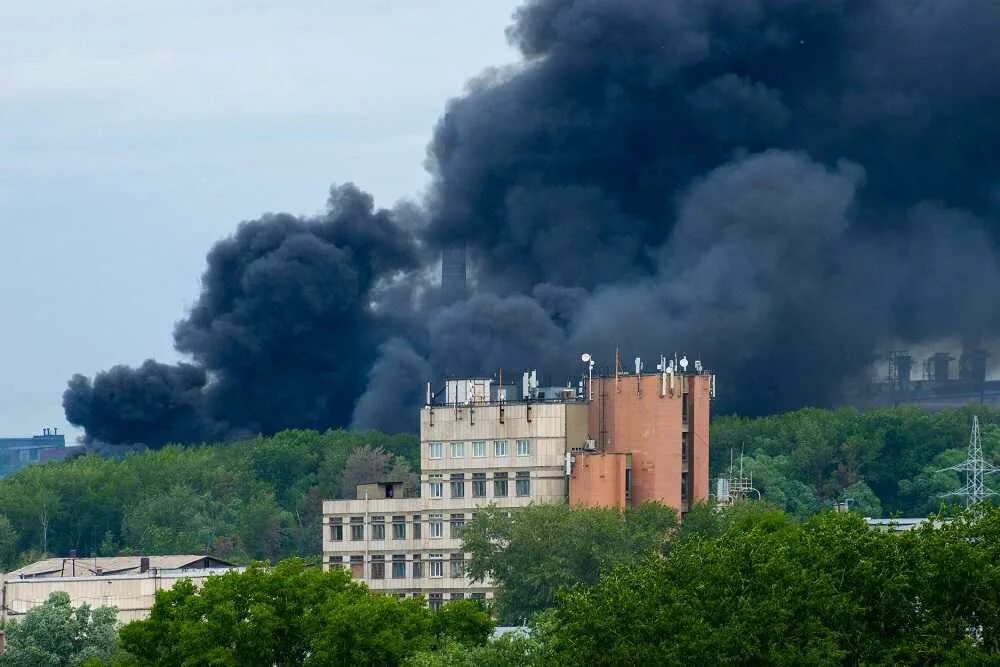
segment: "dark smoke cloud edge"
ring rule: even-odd
[[[175,331],[177,347],[193,364],[116,367],[93,378],[73,377],[64,399],[68,418],[94,439],[110,442],[197,440],[297,426],[412,429],[424,379],[536,365],[559,381],[575,376],[579,351],[652,355],[677,350],[697,355],[720,374],[720,411],[760,414],[806,405],[834,405],[845,382],[863,373],[887,345],[944,339],[993,340],[1000,329],[1000,306],[991,296],[1000,286],[1000,127],[994,111],[1000,107],[1000,5],[976,1],[808,0],[533,0],[519,9],[507,34],[525,57],[519,66],[485,74],[445,109],[429,149],[430,192],[424,205],[382,210],[353,185],[333,189],[327,213],[311,219],[276,213],[245,224],[210,251],[201,297]],[[466,247],[475,276],[471,294],[455,303],[438,292],[431,275],[442,248]]]

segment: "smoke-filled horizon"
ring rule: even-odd
[[[699,357],[720,376],[719,410],[752,415],[836,402],[844,382],[862,372],[891,346],[945,339],[993,341],[1000,325],[998,244],[1000,209],[1000,39],[1000,5],[975,1],[817,0],[531,0],[517,12],[507,35],[524,56],[521,64],[484,73],[446,107],[429,148],[430,189],[426,201],[383,210],[353,185],[332,188],[327,212],[318,216],[269,215],[243,224],[209,252],[200,298],[175,330],[175,344],[191,363],[113,368],[90,379],[75,375],[64,397],[67,417],[93,440],[112,443],[195,441],[299,427],[413,430],[425,380],[533,367],[559,378],[576,377],[579,352],[652,356],[676,351]],[[474,275],[468,298],[448,303],[432,280],[442,248],[465,246]]]

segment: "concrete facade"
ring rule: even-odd
[[[0,477],[14,472],[30,464],[61,459],[68,455],[73,450],[66,447],[65,436],[56,432],[56,429],[46,429],[39,435],[23,437],[0,437]]]
[[[614,452],[604,453],[577,452],[572,465],[569,486],[569,503],[574,506],[611,507],[624,510],[630,505],[630,478],[632,466],[631,454]]]
[[[466,555],[461,550],[460,531],[480,507],[488,505],[514,509],[533,503],[565,502],[567,496],[566,451],[583,445],[586,438],[587,405],[577,401],[506,402],[484,401],[450,405],[427,405],[421,412],[421,498],[379,498],[359,485],[360,499],[323,502],[323,536],[324,568],[345,567],[374,590],[390,591],[398,595],[424,595],[433,607],[452,599],[493,597],[490,582],[473,582],[464,575]]]
[[[401,486],[393,483],[359,485],[357,499],[323,502],[323,568],[345,567],[372,589],[404,596],[424,595],[433,608],[450,599],[493,597],[491,582],[473,582],[465,576],[466,555],[461,550],[461,530],[480,507],[491,505],[512,511],[533,503],[557,503],[624,508],[653,499],[683,511],[708,496],[708,423],[713,377],[703,373],[668,372],[592,379],[588,387],[537,387],[533,374],[524,374],[521,391],[480,378],[448,381],[439,403],[430,392],[420,415],[420,498],[402,498]]]
[[[710,407],[713,380],[711,375],[696,373],[686,374],[654,373],[593,378],[590,393],[588,426],[594,445],[593,453],[583,452],[578,456],[591,456],[602,453],[631,454],[629,494],[631,505],[657,500],[686,513],[692,504],[708,499],[709,484],[708,454]],[[587,476],[571,479],[571,494],[581,498],[592,497],[595,492],[572,486],[603,482]],[[602,498],[608,493],[607,489],[596,492]]]
[[[124,623],[148,617],[157,591],[172,588],[179,580],[188,579],[199,586],[210,576],[241,568],[212,557],[193,555],[174,556],[83,558],[50,558],[11,572],[4,576],[0,593],[3,616],[9,619],[17,617],[44,603],[52,592],[63,591],[68,594],[74,607],[86,603],[92,607],[113,606],[118,609],[118,622]]]

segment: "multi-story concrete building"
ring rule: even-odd
[[[692,504],[708,499],[709,481],[708,447],[710,403],[714,390],[714,376],[701,372],[699,362],[697,371],[675,373],[671,363],[661,359],[662,369],[657,372],[594,378],[590,390],[588,429],[594,444],[581,452],[575,452],[569,487],[569,501],[574,504],[613,506],[622,508],[648,501],[658,501],[686,513]]]
[[[53,428],[44,428],[42,434],[25,437],[0,437],[0,477],[12,473],[29,464],[64,458],[72,450],[66,447],[65,436]]]
[[[513,510],[530,504],[567,502],[625,508],[631,504],[655,499],[684,511],[693,502],[708,497],[708,408],[713,378],[700,372],[683,373],[665,364],[661,373],[596,377],[575,387],[538,387],[534,373],[524,373],[520,387],[501,385],[491,379],[450,380],[436,397],[429,392],[420,417],[421,476],[419,498],[402,498],[402,485],[394,482],[359,485],[356,499],[323,502],[323,546],[325,567],[347,567],[371,588],[401,595],[423,594],[433,608],[450,599],[492,597],[491,582],[472,582],[466,575],[460,532],[480,507],[492,505]]]

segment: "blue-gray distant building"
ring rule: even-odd
[[[70,451],[66,446],[64,435],[57,433],[57,429],[47,428],[39,435],[20,437],[0,437],[0,477],[14,472],[29,464],[64,458]]]

